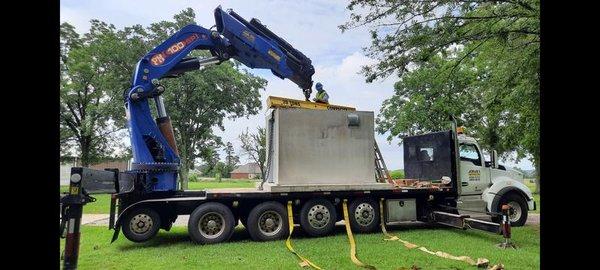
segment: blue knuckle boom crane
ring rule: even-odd
[[[232,10],[224,11],[219,5],[214,12],[216,30],[207,29],[197,25],[187,25],[144,56],[137,64],[133,78],[133,86],[126,92],[125,99],[133,156],[132,170],[146,174],[145,192],[176,190],[179,161],[178,153],[170,120],[165,109],[161,95],[165,90],[159,79],[172,77],[213,64],[218,64],[233,58],[251,68],[270,69],[273,74],[283,79],[289,79],[298,85],[303,91],[308,101],[314,70],[310,59],[268,29],[255,18],[248,22]],[[204,59],[185,57],[194,50],[209,50],[212,56]],[[150,98],[154,99],[158,115],[156,119],[152,118],[149,101]]]
[[[61,198],[61,237],[66,238],[64,261],[64,269],[76,269],[79,249],[79,231],[83,204],[96,200],[87,193],[114,193],[114,189],[120,194],[113,194],[111,202],[111,212],[110,227],[116,230],[112,241],[118,236],[121,214],[114,225],[115,195],[131,196],[129,194],[138,194],[131,201],[143,201],[149,198],[166,198],[173,195],[177,188],[177,179],[180,160],[170,119],[167,114],[161,94],[166,90],[160,83],[160,79],[177,77],[186,72],[196,70],[206,66],[234,59],[251,68],[270,69],[274,75],[282,79],[289,79],[301,88],[307,101],[309,99],[313,82],[312,77],[315,71],[310,59],[272,32],[257,19],[247,21],[230,9],[225,12],[219,5],[214,12],[216,29],[209,29],[193,24],[185,26],[140,59],[136,66],[131,88],[123,93],[133,155],[132,170],[124,172],[109,169],[102,171],[78,167],[72,168],[69,193]],[[186,57],[194,50],[208,50],[212,56],[207,58]],[[167,215],[161,223],[161,227],[168,229],[174,220],[173,215]],[[153,119],[149,99],[153,99],[157,110],[157,118]],[[136,203],[119,202],[119,214],[124,213],[121,208]],[[197,197],[191,190],[187,196]]]

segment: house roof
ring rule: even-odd
[[[262,173],[260,171],[259,165],[256,163],[247,163],[247,164],[239,166],[230,173],[247,173],[258,174]]]

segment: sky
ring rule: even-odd
[[[358,28],[341,33],[338,27],[349,19],[350,12],[345,9],[348,1],[336,0],[316,0],[294,1],[273,0],[255,1],[226,1],[203,0],[189,1],[181,0],[159,1],[155,0],[135,1],[113,0],[68,1],[62,0],[60,4],[60,20],[74,25],[79,33],[88,32],[91,18],[113,24],[118,28],[138,24],[147,26],[151,23],[163,20],[172,20],[173,15],[190,6],[196,13],[196,22],[207,29],[215,24],[213,14],[214,9],[220,5],[225,9],[231,8],[248,21],[252,18],[257,18],[273,32],[287,40],[290,44],[311,59],[316,71],[313,77],[314,82],[321,82],[328,93],[332,104],[351,106],[363,111],[373,111],[377,115],[383,101],[393,95],[393,85],[397,78],[393,77],[371,83],[366,83],[363,75],[359,74],[361,66],[370,64],[375,61],[365,56],[362,48],[370,45],[370,36],[367,28]],[[268,85],[261,95],[263,102],[263,109],[258,115],[225,121],[225,132],[215,127],[215,133],[223,138],[223,142],[231,141],[239,154],[240,148],[239,134],[247,129],[255,131],[258,126],[265,127],[266,99],[269,95],[300,99],[304,99],[302,92],[293,82],[275,77],[270,70],[249,70],[254,74],[268,80]],[[403,150],[399,138],[388,143],[386,134],[381,135],[376,133],[375,137],[389,170],[403,168]],[[526,159],[516,164],[511,159],[503,161],[507,166],[520,168],[528,170],[533,168],[532,163]],[[247,157],[240,156],[242,162],[248,161]]]

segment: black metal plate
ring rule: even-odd
[[[446,176],[452,178],[453,183],[456,181],[455,176],[453,149],[454,145],[452,139],[452,135],[451,131],[444,131],[415,136],[406,137],[403,139],[404,151],[405,178],[409,179],[430,180],[441,180],[442,176]]]
[[[116,193],[117,191],[115,185],[115,172],[112,171],[98,170],[87,168],[81,168],[81,184],[83,188],[87,193],[92,194],[97,194]]]
[[[134,188],[135,181],[137,174],[132,172],[121,172],[123,173],[119,173],[119,184],[118,189],[119,187],[119,193],[125,193],[132,192]]]

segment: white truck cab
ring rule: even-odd
[[[505,167],[497,163],[497,154],[495,150],[490,153],[490,161],[485,161],[485,158],[478,143],[474,138],[466,136],[463,131],[462,127],[457,128],[460,162],[459,168],[460,168],[459,176],[461,184],[461,192],[457,208],[474,211],[479,211],[500,212],[501,205],[506,204],[511,206],[510,216],[511,226],[520,226],[524,225],[527,219],[528,210],[536,210],[536,205],[530,190],[524,183],[523,175],[519,172]],[[465,214],[469,214],[467,210]]]

